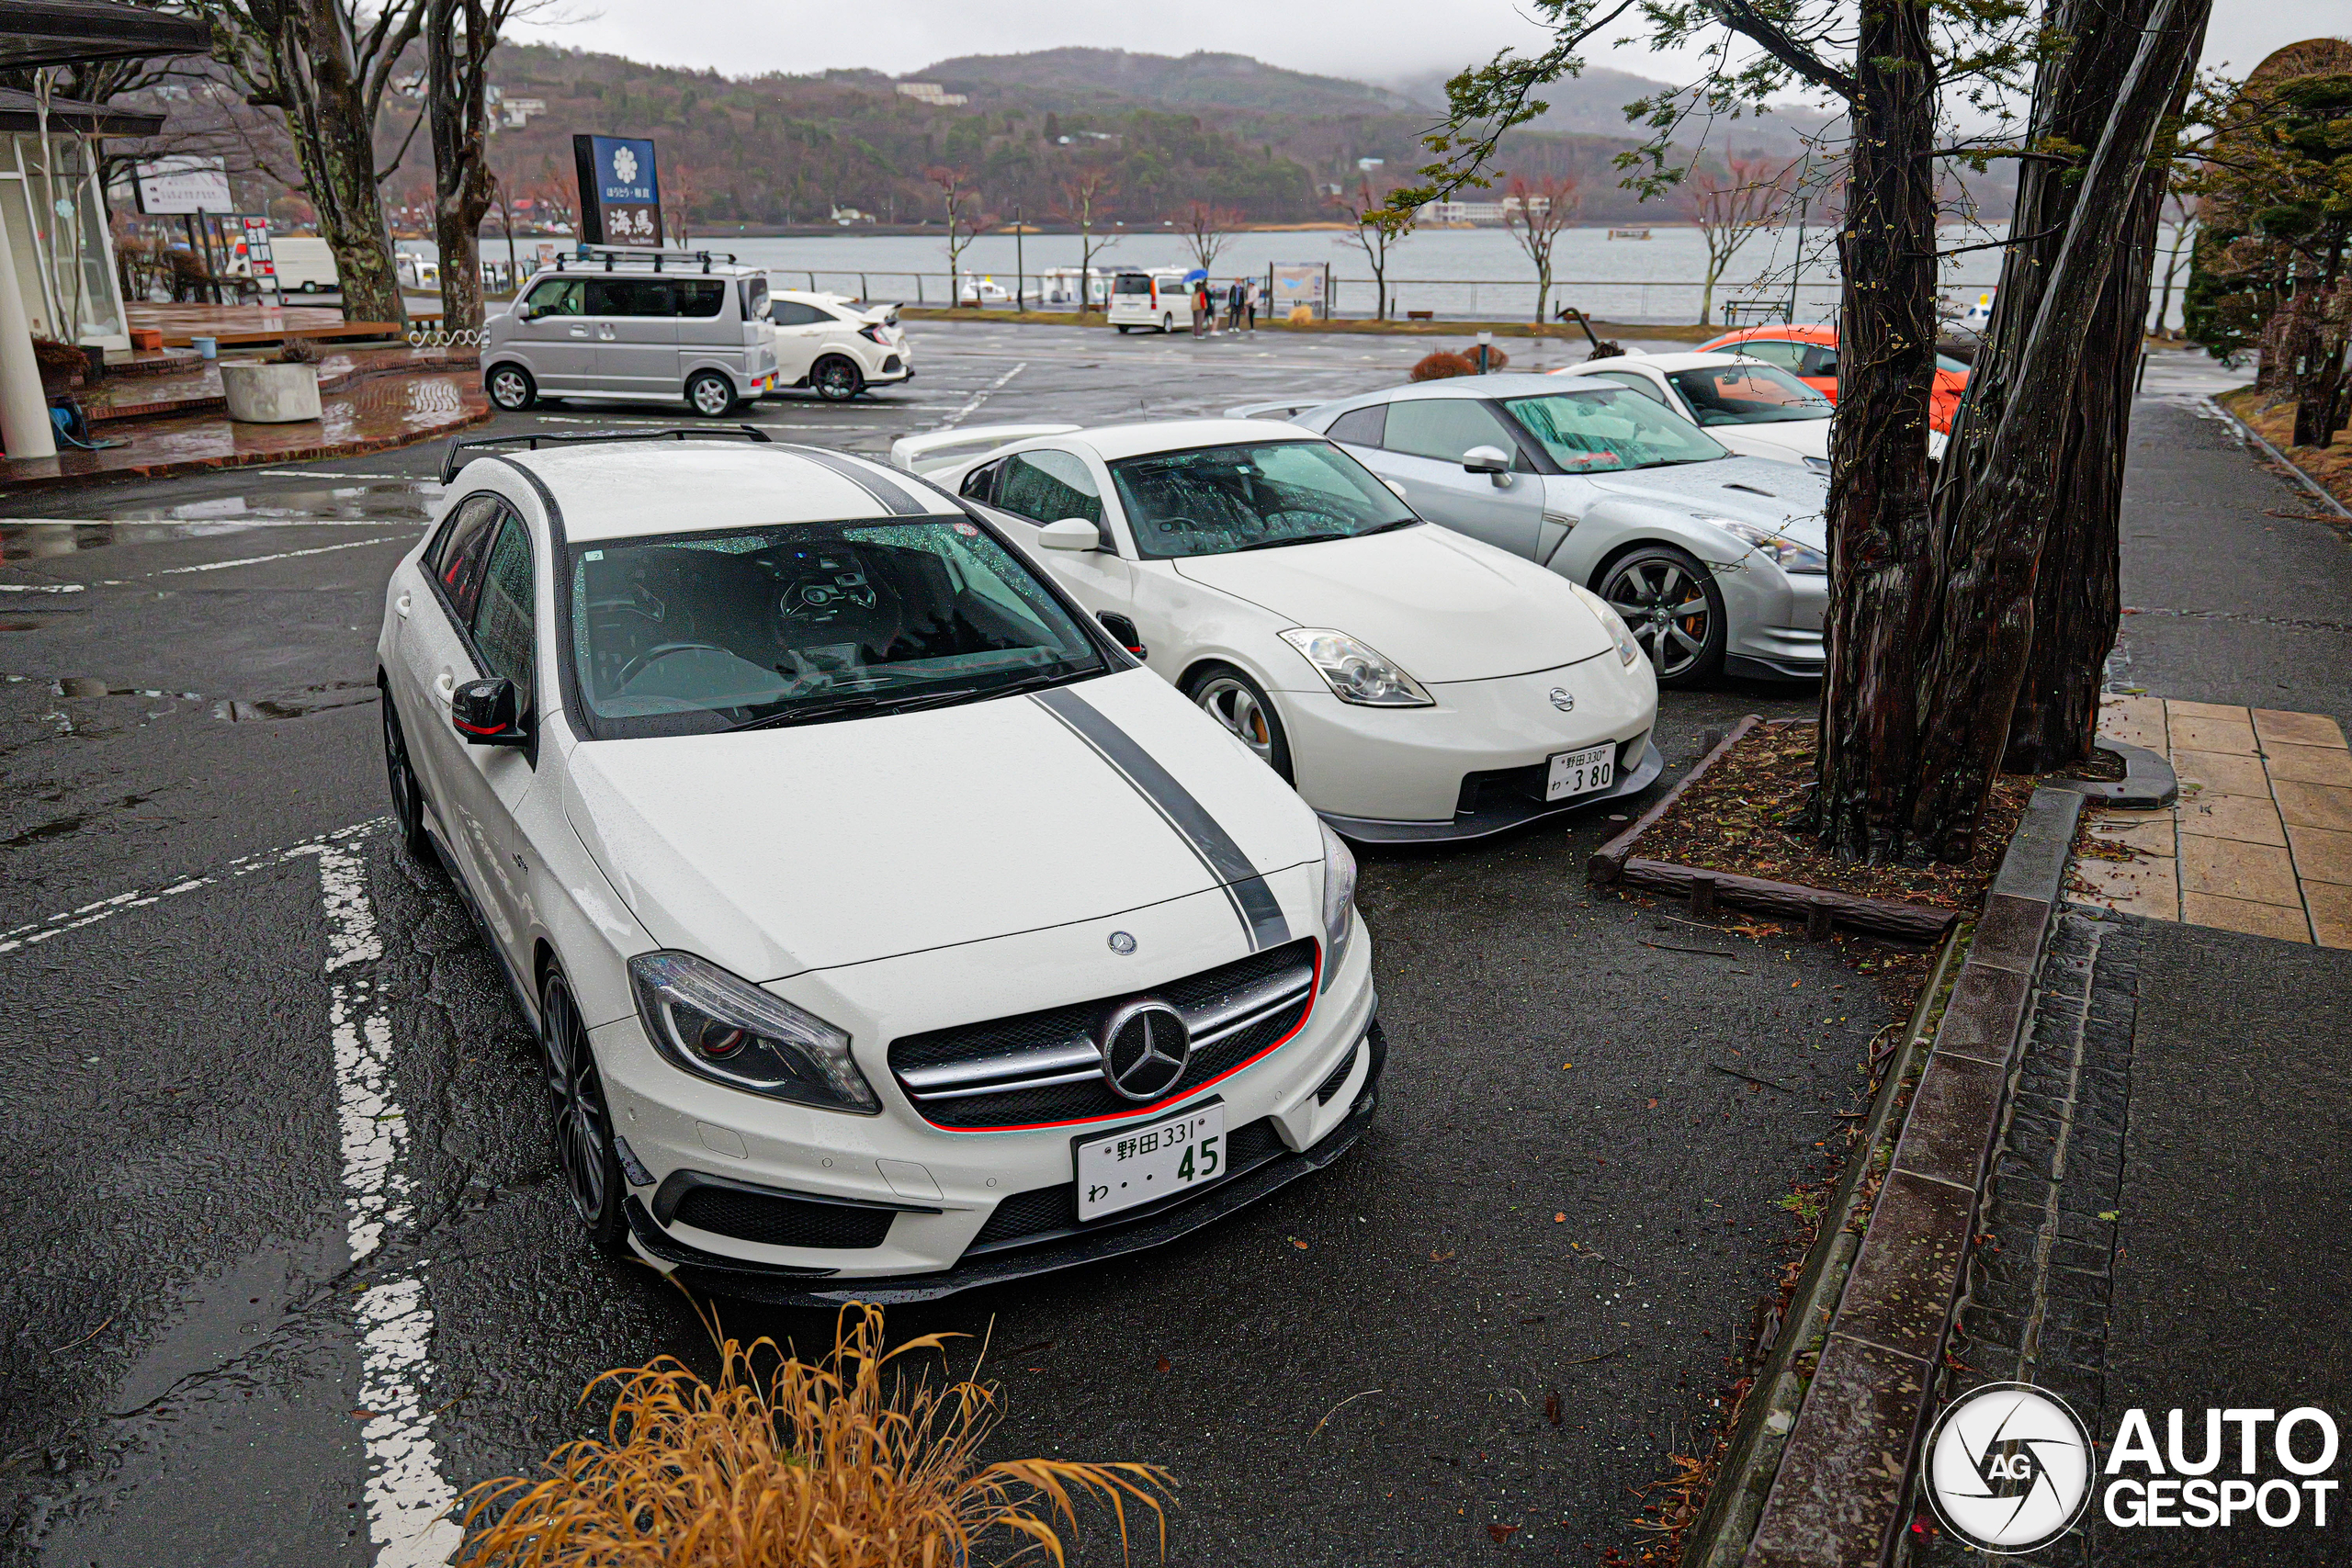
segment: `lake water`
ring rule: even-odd
[[[1706,259],[1702,237],[1694,228],[1652,226],[1647,240],[1612,239],[1605,227],[1563,230],[1555,247],[1551,308],[1571,305],[1619,322],[1689,322],[1698,317]],[[695,236],[695,247],[732,253],[744,265],[766,266],[778,287],[831,289],[865,299],[944,304],[949,285],[946,247],[939,236],[848,234],[785,238],[731,237],[712,231]],[[1443,319],[1531,319],[1535,302],[1532,266],[1511,233],[1498,229],[1421,231],[1391,248],[1387,269],[1393,310],[1430,310]],[[1839,283],[1828,230],[1806,229],[1801,252],[1796,229],[1759,231],[1736,254],[1715,289],[1714,317],[1721,321],[1727,300],[1794,300],[1797,321],[1826,321],[1835,314]],[[1351,233],[1325,231],[1239,233],[1232,237],[1211,270],[1221,279],[1245,274],[1264,280],[1269,265],[1329,265],[1336,314],[1369,316],[1375,301],[1369,264]],[[961,257],[961,269],[1012,288],[1018,269],[1035,293],[1041,272],[1078,265],[1081,243],[1075,234],[989,234],[974,241]],[[1125,231],[1096,256],[1097,268],[1190,266],[1193,258],[1181,237],[1170,231]],[[1997,281],[2001,252],[1994,248],[1947,259],[1943,292],[1962,303]],[[1978,243],[1999,236],[1955,227],[1943,231],[1943,249]],[[484,254],[503,259],[503,240],[485,239]],[[2158,268],[2172,241],[2169,232],[2159,241]],[[401,247],[431,254],[429,243],[404,241]],[[522,241],[526,258],[540,242]]]

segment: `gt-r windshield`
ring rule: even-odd
[[[1703,426],[1830,419],[1835,408],[1826,397],[1784,369],[1758,361],[1745,361],[1737,365],[1702,367],[1668,373],[1668,378]]]
[[[966,519],[786,525],[745,532],[674,535],[578,545],[572,552],[569,630],[573,666],[588,727],[597,739],[662,736],[874,714],[977,699],[1106,670],[1096,644],[1015,555]]]
[[[1731,456],[1727,449],[1688,422],[1627,387],[1610,387],[1502,400],[1502,405],[1565,472],[1577,473],[1636,468],[1709,460]]]
[[[1286,441],[1167,452],[1114,461],[1109,467],[1141,555],[1147,558],[1187,558],[1346,537],[1410,525],[1419,520],[1399,497],[1348,454],[1322,441]]]

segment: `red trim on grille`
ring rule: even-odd
[[[1224,1072],[1149,1106],[1141,1106],[1092,1117],[1049,1122],[976,1127],[949,1126],[933,1122],[917,1109],[917,1115],[928,1126],[952,1134],[992,1134],[1007,1132],[1046,1130],[1118,1121],[1149,1115],[1190,1099],[1244,1070],[1295,1038],[1311,1018],[1321,987],[1322,947],[1318,939],[1314,944],[1314,973],[1305,1011],[1292,1029],[1264,1048]]]

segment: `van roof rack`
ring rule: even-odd
[[[604,444],[608,443],[739,436],[757,444],[771,444],[772,438],[763,430],[748,423],[732,426],[671,427],[654,430],[569,434],[521,434],[452,440],[447,447],[438,479],[444,486],[453,481],[466,460],[465,454],[473,450],[493,448],[521,442],[526,450],[537,451],[541,445]]]
[[[650,263],[651,271],[660,273],[665,270],[665,262],[680,264],[673,270],[692,271],[696,269],[688,264],[699,264],[699,272],[709,273],[716,264],[739,265],[735,254],[707,251],[674,252],[665,250],[583,244],[569,259],[577,265],[568,270],[617,270],[616,263],[626,262],[635,265]],[[566,271],[567,254],[559,251],[554,257],[551,271]],[[590,264],[602,261],[602,269],[594,268]]]

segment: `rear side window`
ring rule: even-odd
[[[672,318],[677,314],[676,284],[669,279],[626,277],[602,277],[587,279],[587,313],[594,316],[638,318]]]
[[[522,706],[528,707],[534,670],[535,601],[530,543],[526,525],[510,513],[504,513],[489,551],[469,625],[487,675],[508,677],[515,683]]]
[[[1722,351],[1762,361],[1792,371],[1797,370],[1805,358],[1806,345],[1790,341],[1774,339],[1749,339],[1724,345]]]
[[[769,320],[770,295],[767,282],[764,277],[752,277],[743,281],[743,310],[745,321]]]
[[[502,514],[502,505],[494,495],[477,495],[462,502],[445,525],[425,559],[459,626],[469,626],[478,600],[494,525]]]
[[[1797,372],[1802,376],[1818,378],[1836,378],[1839,373],[1837,349],[1831,345],[1804,345],[1802,362]]]
[[[967,474],[959,486],[959,493],[967,498],[986,502],[989,501],[999,465],[990,464],[976,468]]]
[[[1455,463],[1474,446],[1487,446],[1516,455],[1518,445],[1498,416],[1481,402],[1457,397],[1399,401],[1389,406],[1383,443],[1387,450]]]
[[[676,313],[683,318],[713,318],[721,313],[725,303],[726,286],[723,280],[684,280],[673,285],[676,291]]]
[[[1067,451],[1048,449],[1015,455],[1001,464],[993,504],[1016,515],[1043,524],[1076,517],[1102,525],[1103,510],[1099,489],[1082,460]]]
[[[801,326],[823,323],[834,320],[831,316],[805,302],[790,300],[777,300],[771,304],[771,319],[776,324],[782,326]]]
[[[1326,434],[1333,441],[1375,448],[1382,446],[1388,405],[1378,403],[1344,413],[1332,423]]]

